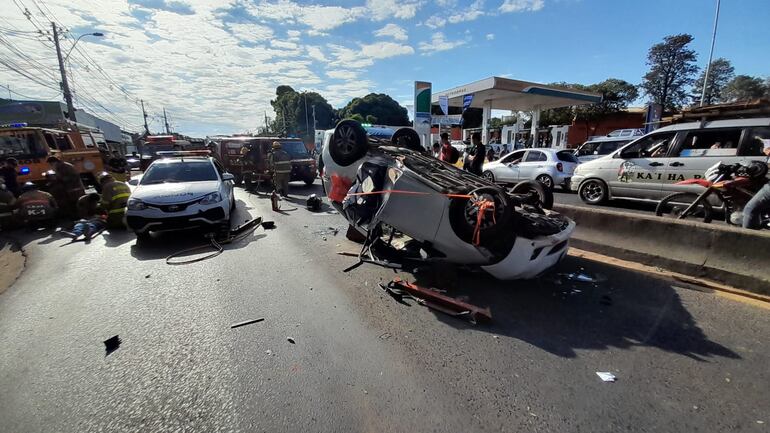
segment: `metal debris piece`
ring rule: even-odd
[[[150,278],[151,274],[147,274],[145,277],[145,279],[146,279]]]
[[[421,304],[432,309],[460,318],[466,317],[470,322],[475,324],[479,321],[485,321],[490,322],[492,319],[489,307],[483,309],[479,307],[457,299],[442,294],[436,291],[418,286],[396,278],[386,286],[379,284],[384,288],[393,296],[392,292],[396,292],[400,295],[406,294],[410,296]]]
[[[617,377],[613,374],[609,372],[596,372],[597,375],[605,382],[615,382]]]
[[[385,340],[385,339],[389,339],[391,336],[391,334],[387,332],[380,335],[379,338]]]
[[[247,320],[245,321],[236,323],[231,325],[231,329],[251,324],[260,322],[266,320],[263,318],[259,318],[255,319]]]
[[[274,229],[275,227],[275,222],[273,221],[263,221],[262,224],[261,224],[264,229]]]
[[[272,355],[272,351],[270,350],[266,350],[265,353],[267,355]]]
[[[104,343],[106,351],[105,357],[109,355],[120,347],[120,345],[122,342],[118,335],[116,335],[104,341]]]
[[[291,337],[287,337],[287,341],[292,344],[296,344],[295,340]]]

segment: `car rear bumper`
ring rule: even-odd
[[[200,211],[187,215],[183,215],[164,217],[139,215],[135,214],[127,213],[126,222],[129,228],[137,233],[145,233],[151,231],[166,231],[188,229],[202,227],[215,227],[227,221],[227,216],[223,207],[216,207],[204,211]]]

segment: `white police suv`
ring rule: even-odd
[[[148,238],[150,233],[185,229],[200,228],[223,232],[229,231],[231,213],[236,206],[233,192],[234,176],[226,172],[220,164],[203,152],[191,152],[163,152],[160,159],[154,161],[147,169],[132,192],[127,205],[126,220],[128,227],[134,231],[139,239]]]

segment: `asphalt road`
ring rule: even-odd
[[[600,206],[585,204],[575,192],[565,192],[558,190],[554,190],[554,202],[568,205],[615,210],[626,212],[654,215],[657,202],[653,201],[631,200],[618,199],[612,200]]]
[[[238,191],[239,221],[256,214],[277,222],[275,230],[260,230],[210,260],[183,266],[168,266],[163,259],[170,253],[205,242],[189,232],[162,236],[140,247],[129,233],[106,234],[85,245],[42,234],[14,233],[24,243],[28,267],[14,285],[0,296],[0,432],[169,431],[387,431],[692,432],[766,432],[770,423],[768,393],[770,378],[770,315],[765,307],[729,299],[713,292],[687,289],[641,274],[569,256],[556,272],[584,271],[605,281],[587,284],[549,277],[531,281],[498,282],[484,275],[441,269],[418,274],[419,283],[439,282],[451,295],[466,295],[471,303],[491,307],[494,323],[475,326],[417,305],[404,306],[386,295],[376,285],[397,276],[391,271],[368,265],[343,273],[355,260],[335,253],[359,248],[344,238],[346,224],[340,215],[308,213],[299,194],[278,213],[272,212],[268,198]],[[103,341],[118,334],[123,344],[106,357]],[[613,372],[616,383],[601,382],[596,371]],[[233,329],[229,325],[256,317],[265,321]],[[292,184],[302,196],[321,188]]]

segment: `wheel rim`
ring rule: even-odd
[[[348,126],[343,126],[337,130],[338,134],[339,134],[335,144],[340,153],[344,155],[348,155],[353,153],[356,147],[356,131],[352,127]]]
[[[540,176],[537,180],[547,187],[547,188],[551,188],[552,186],[552,181],[550,177],[546,176]]]
[[[602,186],[595,182],[589,182],[582,189],[583,193],[583,197],[589,201],[594,202],[600,200],[604,194]]]
[[[484,178],[490,181],[493,181],[494,179],[494,177],[492,173],[490,172],[486,172],[482,175],[484,175]]]

